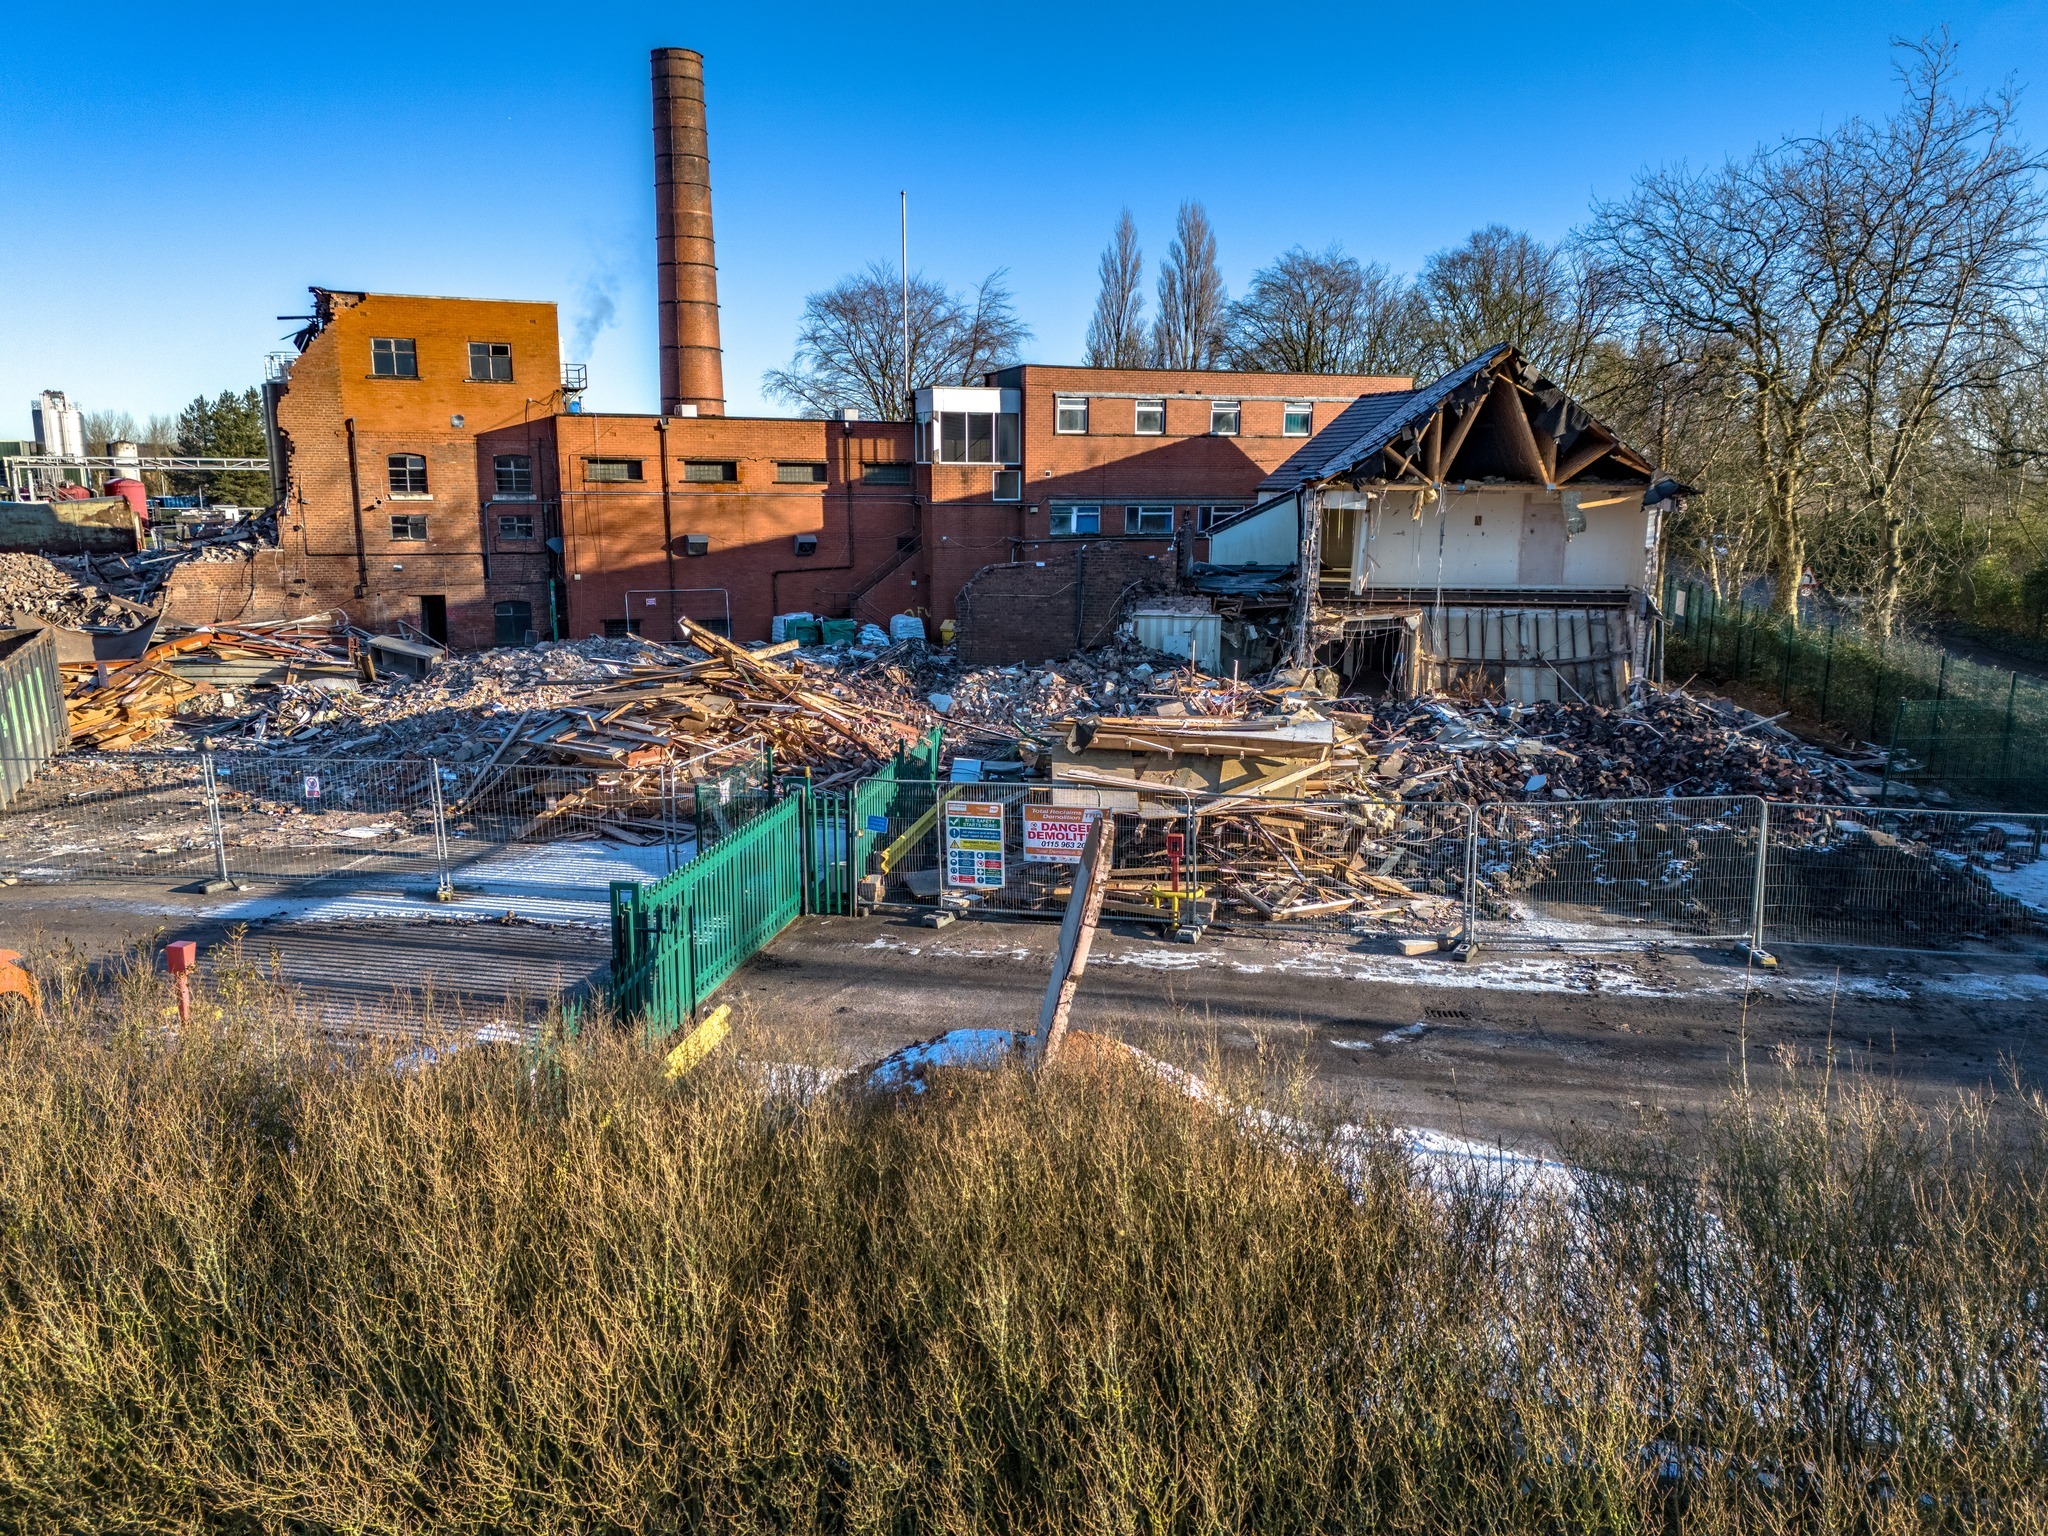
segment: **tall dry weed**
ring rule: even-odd
[[[406,1055],[321,1044],[253,964],[230,968],[187,1029],[172,1029],[161,984],[138,969],[102,987],[76,978],[49,1023],[14,1026],[0,1043],[0,1521],[19,1529],[362,1531],[1164,1532],[2037,1529],[2043,1525],[2044,1143],[2039,1106],[1925,1115],[1872,1085],[1804,1085],[1736,1107],[1696,1136],[1651,1131],[1574,1148],[1588,1171],[1573,1187],[1515,1184],[1474,1166],[1413,1164],[1391,1141],[1315,1143],[1300,1120],[1195,1098],[1132,1061],[1094,1052],[1049,1073],[960,1073],[907,1100],[779,1096],[738,1050],[674,1084],[630,1032],[594,1027],[572,1042]]]

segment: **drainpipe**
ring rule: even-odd
[[[661,460],[661,486],[663,529],[663,546],[671,619],[671,632],[664,640],[675,641],[679,630],[674,607],[676,582],[669,441],[670,417],[664,414],[658,418],[659,451]]]
[[[368,589],[368,567],[365,535],[361,502],[355,417],[349,417],[345,422],[352,511],[358,575],[354,596],[359,600],[366,598]]]

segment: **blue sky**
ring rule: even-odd
[[[27,402],[38,388],[66,388],[86,408],[170,411],[196,394],[255,382],[313,285],[557,301],[567,356],[589,361],[593,409],[650,410],[656,394],[648,48],[681,44],[705,53],[728,396],[734,413],[779,411],[760,397],[762,370],[786,362],[803,295],[897,249],[897,190],[910,191],[912,265],[959,286],[1006,267],[1038,361],[1077,361],[1101,250],[1120,207],[1133,209],[1152,275],[1182,197],[1207,204],[1231,290],[1283,248],[1333,242],[1404,271],[1491,220],[1556,239],[1648,163],[1715,160],[1759,141],[1886,109],[1896,93],[1887,38],[1950,25],[1973,86],[2018,79],[2029,137],[2048,141],[2048,3],[1593,4],[1049,6],[641,5],[456,8],[393,4],[44,8],[29,70],[15,58],[0,103],[11,235],[0,243],[0,438],[28,432]]]

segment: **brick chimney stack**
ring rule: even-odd
[[[661,413],[722,416],[724,407],[702,59],[693,49],[663,48],[652,52],[661,381]]]

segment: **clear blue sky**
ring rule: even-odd
[[[761,372],[786,360],[803,296],[874,259],[895,259],[898,188],[910,191],[912,265],[958,286],[1005,266],[1041,361],[1076,361],[1093,297],[1095,260],[1122,205],[1136,217],[1152,274],[1182,197],[1208,205],[1232,291],[1282,248],[1333,242],[1403,271],[1490,220],[1556,239],[1647,163],[1715,160],[1763,140],[1886,109],[1896,93],[1886,39],[1950,25],[1974,86],[2018,78],[2030,138],[2048,140],[2048,0],[1937,5],[1736,0],[1691,4],[1245,6],[664,6],[615,2],[577,7],[108,5],[40,10],[31,53],[12,56],[0,111],[11,235],[0,243],[0,438],[28,432],[27,402],[38,388],[65,388],[86,408],[171,411],[195,394],[255,382],[313,285],[557,301],[567,356],[588,359],[594,409],[650,410],[656,385],[648,48],[687,45],[705,53],[728,396],[735,412],[762,411]]]

